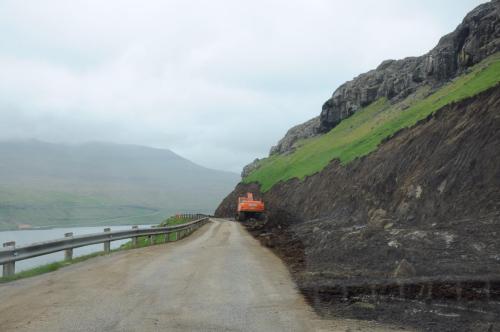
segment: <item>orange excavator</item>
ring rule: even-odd
[[[265,206],[263,201],[255,199],[254,200],[253,193],[247,192],[246,196],[242,196],[238,198],[238,202],[236,218],[237,221],[245,221],[250,219],[265,220],[266,216],[265,215]]]

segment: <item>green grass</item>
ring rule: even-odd
[[[163,221],[159,226],[161,227],[178,225],[186,223],[195,220],[187,217],[183,215],[175,215],[177,216],[172,216]]]
[[[63,267],[84,261],[95,257],[104,255],[104,252],[97,252],[94,253],[78,257],[71,260],[66,261],[60,261],[44,265],[31,269],[19,272],[12,276],[6,277],[0,277],[0,283],[3,283],[12,281],[31,277],[46,273],[52,272],[57,270]]]
[[[334,159],[338,159],[342,164],[346,164],[377,149],[381,142],[403,128],[409,127],[446,105],[475,95],[497,84],[500,80],[500,54],[497,53],[472,68],[470,72],[457,78],[429,95],[429,87],[423,87],[403,101],[393,105],[383,98],[374,102],[343,121],[326,134],[301,141],[294,152],[286,155],[275,155],[261,161],[260,167],[255,170],[244,179],[245,183],[256,182],[260,183],[262,192],[267,191],[276,183],[294,178],[302,179],[320,171]]]
[[[189,222],[194,220],[192,219],[181,216],[171,216],[158,225],[160,227],[171,226],[183,224]],[[177,235],[174,233],[169,233],[167,242],[166,240],[166,234],[155,235],[153,238],[155,243],[162,243],[169,242],[177,240]],[[148,237],[139,237],[137,241],[137,245],[135,248],[145,247],[150,245]],[[134,248],[131,241],[130,241],[120,246],[120,249],[130,249]]]

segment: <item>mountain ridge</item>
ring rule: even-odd
[[[82,224],[86,225],[118,217],[122,223],[151,223],[160,222],[167,216],[180,212],[190,212],[211,213],[220,199],[237,181],[238,175],[234,173],[214,170],[198,165],[176,154],[172,150],[102,142],[95,142],[80,144],[66,144],[50,143],[34,140],[10,140],[0,142],[0,227],[12,228],[19,224],[31,224],[35,226],[43,226],[47,224]]]

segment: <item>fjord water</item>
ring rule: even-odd
[[[104,228],[108,227],[112,230],[124,230],[129,229],[133,226],[99,226],[97,227],[79,227],[57,228],[50,229],[28,230],[0,231],[0,243],[11,241],[15,241],[17,246],[22,246],[34,243],[63,238],[65,233],[73,232],[74,235],[79,235],[97,233],[103,232]],[[22,271],[42,265],[62,260],[64,259],[64,252],[58,252],[46,255],[20,261],[16,262],[16,272]],[[103,244],[97,244],[74,249],[73,256],[76,257],[104,250],[103,249]],[[129,240],[118,240],[111,242],[111,249],[115,249]],[[151,225],[142,225],[138,228],[149,228]]]

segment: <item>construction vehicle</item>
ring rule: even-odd
[[[255,199],[254,200],[253,193],[247,192],[246,196],[242,196],[238,198],[238,202],[236,218],[237,221],[245,221],[250,219],[254,219],[264,221],[266,218],[264,201]]]

